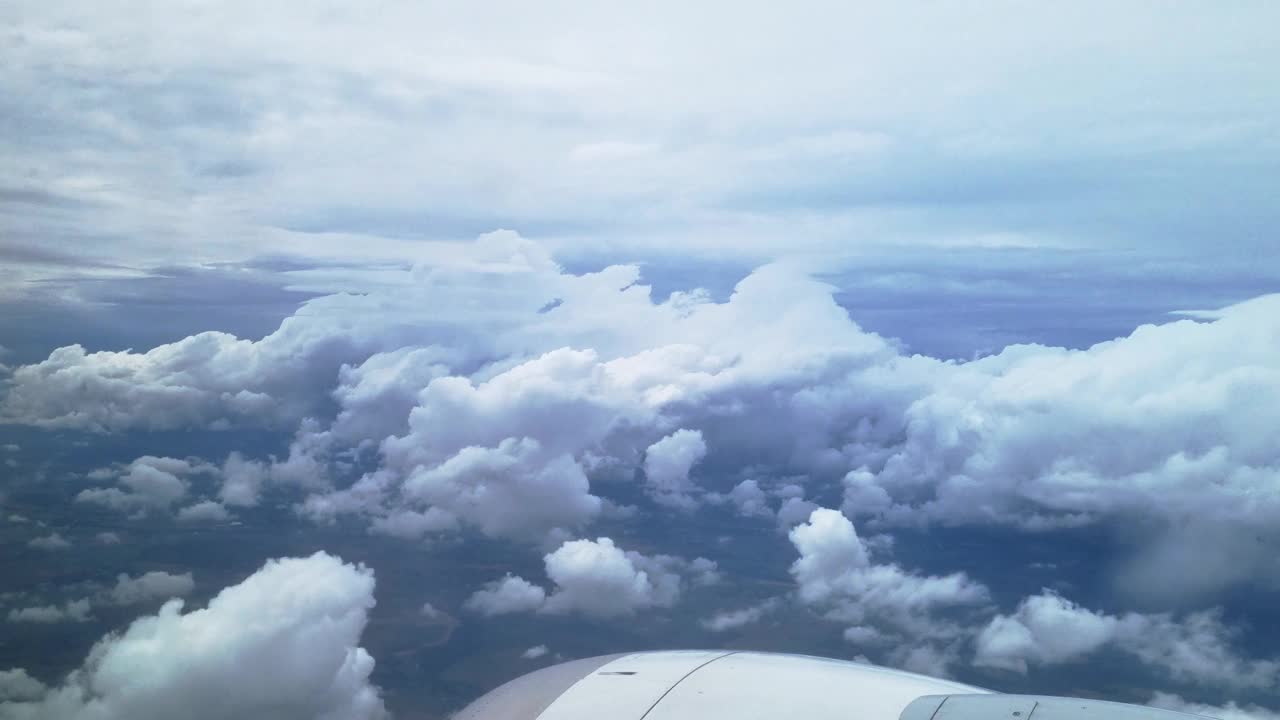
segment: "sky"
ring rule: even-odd
[[[550,663],[602,653],[690,646],[799,652],[884,664],[1005,691],[1102,697],[1240,720],[1273,720],[1280,715],[1280,293],[1280,50],[1273,38],[1280,8],[1265,2],[602,3],[45,2],[0,6],[0,598],[0,718],[232,718],[442,718],[503,681]]]

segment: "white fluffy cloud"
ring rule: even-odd
[[[522,653],[521,657],[525,659],[537,659],[547,655],[550,651],[546,645],[538,645],[529,648]]]
[[[548,598],[543,611],[553,613],[581,612],[588,615],[603,617],[631,614],[640,609],[657,606],[668,607],[675,604],[681,592],[680,560],[666,556],[649,557],[635,552],[624,552],[607,537],[594,540],[571,540],[545,557],[547,575],[555,583],[556,589]]]
[[[820,508],[813,511],[809,521],[790,530],[790,539],[800,556],[790,567],[801,603],[821,610],[828,619],[856,627],[869,625],[901,641],[892,662],[916,671],[945,675],[946,666],[955,659],[957,642],[965,636],[965,628],[941,616],[948,609],[978,608],[989,602],[988,588],[960,573],[943,576],[920,575],[905,570],[895,564],[877,564],[849,519],[836,510]]]
[[[686,585],[709,585],[719,581],[716,564],[704,558],[689,560],[667,555],[647,555],[618,548],[611,539],[602,537],[595,540],[571,540],[544,556],[545,571],[554,588],[550,593],[520,577],[510,575],[490,583],[472,595],[467,602],[468,608],[487,615],[535,611],[553,614],[577,613],[600,618],[627,616],[647,608],[674,606]]]
[[[63,683],[35,699],[0,704],[0,715],[17,720],[140,719],[181,716],[195,719],[268,716],[285,719],[367,720],[386,716],[378,690],[368,682],[374,661],[358,644],[373,601],[374,579],[370,571],[319,552],[311,557],[273,560],[241,583],[224,589],[204,608],[184,613],[182,600],[169,600],[157,614],[135,620],[124,632],[104,637],[91,651],[83,667],[71,673]],[[146,668],[146,682],[137,682],[139,667]]]
[[[773,515],[768,503],[768,496],[760,487],[757,481],[753,479],[747,479],[739,483],[727,494],[726,499],[734,506],[737,513],[744,516],[768,516]]]
[[[40,364],[20,367],[14,373],[15,388],[4,401],[5,414],[42,427],[70,427],[101,431],[116,431],[137,427],[163,429],[264,415],[269,416],[278,413],[271,396],[253,389],[260,385],[256,378],[245,376],[257,369],[249,356],[254,344],[223,333],[208,332],[141,354],[108,351],[88,353],[79,345],[59,348]],[[275,372],[285,364],[276,362]]]
[[[178,521],[186,523],[219,522],[226,521],[232,517],[223,505],[211,500],[205,500],[181,509],[175,516]]]
[[[202,461],[165,457],[141,456],[122,468],[106,468],[91,474],[91,479],[115,478],[118,487],[92,488],[81,491],[75,501],[103,505],[114,509],[126,511],[155,511],[166,512],[188,495],[193,477],[201,475],[216,475],[217,468]]]
[[[690,469],[709,452],[702,430],[683,425],[683,416],[743,437],[735,442],[760,446],[767,457],[792,458],[806,467],[833,463],[831,457],[813,455],[827,431],[802,416],[819,399],[807,398],[803,407],[789,407],[787,393],[801,392],[812,375],[891,352],[886,342],[857,328],[831,299],[829,288],[785,267],[763,268],[742,282],[728,303],[712,303],[702,295],[678,295],[655,305],[645,287],[635,285],[635,268],[611,268],[594,275],[570,276],[551,266],[533,270],[530,286],[544,293],[529,308],[556,296],[563,302],[542,314],[529,309],[525,324],[488,335],[487,342],[533,350],[533,359],[500,363],[470,377],[443,373],[434,348],[415,362],[409,352],[377,359],[374,367],[347,371],[344,387],[374,386],[364,398],[391,392],[390,408],[410,408],[402,424],[368,418],[369,404],[350,414],[342,408],[334,425],[302,431],[312,445],[377,442],[383,467],[344,489],[313,494],[303,505],[303,513],[326,521],[340,514],[364,515],[382,532],[433,509],[494,537],[561,539],[590,523],[604,507],[593,488],[597,481],[627,481],[645,468],[649,489],[658,502],[692,508]],[[777,384],[788,389],[778,397],[751,401],[747,418],[739,395]],[[801,433],[793,435],[765,434],[781,411]],[[602,306],[645,319],[623,328],[600,313]],[[450,277],[454,292],[473,293],[475,279]],[[751,333],[718,335],[710,330],[725,325],[751,328]],[[554,346],[564,341],[589,342],[590,350]],[[776,297],[791,298],[785,313],[773,312]],[[766,351],[761,344],[772,335],[782,339]],[[872,402],[837,397],[822,402]],[[893,387],[870,395],[901,395]],[[496,298],[499,309],[514,295]]]
[[[222,481],[218,497],[224,505],[243,507],[254,506],[258,504],[262,488],[268,477],[268,469],[263,463],[245,459],[239,452],[231,452],[221,467]]]
[[[758,604],[735,610],[721,611],[699,622],[702,627],[713,632],[726,632],[759,622],[763,618],[780,607],[781,601],[777,598],[771,598]]]
[[[544,604],[546,599],[546,590],[522,578],[508,574],[502,579],[489,583],[482,589],[472,594],[464,604],[467,609],[488,616],[539,610]]]
[[[1216,611],[1197,611],[1178,618],[1166,613],[1150,615],[1129,612],[1118,616],[1088,610],[1049,591],[1024,599],[1012,615],[998,615],[976,636],[975,664],[1012,670],[1025,673],[1030,665],[1052,665],[1078,660],[1105,647],[1130,655],[1180,681],[1220,687],[1272,689],[1280,679],[1280,661],[1243,659],[1230,645],[1241,632],[1224,624]]]
[[[1002,523],[1034,529],[1130,518],[1144,530],[1145,541],[1118,577],[1124,588],[1154,598],[1211,593],[1232,583],[1252,581],[1274,572],[1280,499],[1274,480],[1280,475],[1280,450],[1259,430],[1280,423],[1280,342],[1274,328],[1280,315],[1280,296],[1268,296],[1223,309],[1213,322],[1180,321],[1139,328],[1129,336],[1077,351],[1031,346],[1011,346],[998,355],[958,365],[910,408],[904,418],[905,440],[880,464],[875,481],[899,502],[896,515],[905,522],[927,516],[949,523]],[[865,483],[857,484],[860,499],[870,490]],[[849,508],[856,512],[860,503],[850,497]]]
[[[185,596],[194,590],[195,585],[192,573],[174,574],[162,571],[149,571],[134,578],[122,573],[118,575],[116,585],[107,593],[110,601],[118,605],[129,605]]]
[[[1088,611],[1054,593],[1046,593],[1023,600],[1013,616],[996,616],[977,637],[975,664],[1008,669],[1025,673],[1029,663],[1050,664],[1072,660],[1096,650],[1111,640],[1117,632],[1120,619]]]
[[[107,432],[139,428],[223,427],[294,422],[319,409],[342,373],[337,399],[347,404],[339,427],[355,435],[371,430],[386,432],[386,426],[370,419],[380,408],[368,406],[397,398],[397,388],[410,399],[423,380],[442,373],[441,358],[464,364],[495,353],[494,344],[555,295],[566,281],[541,247],[506,231],[485,235],[461,257],[451,257],[452,248],[440,249],[430,267],[400,276],[392,292],[366,296],[339,294],[313,299],[275,332],[256,342],[208,331],[146,352],[87,352],[79,346],[62,347],[41,363],[17,368],[1,408],[3,417],[42,427],[68,427]],[[468,297],[488,296],[480,317],[446,316],[425,309],[468,302]],[[435,355],[402,351],[405,347],[430,346],[434,337],[451,338],[455,344]],[[500,297],[482,283],[489,278],[508,281],[507,297]],[[392,429],[404,422],[391,416]]]
[[[700,432],[695,430],[680,429],[649,446],[645,452],[644,469],[649,492],[659,504],[682,510],[691,510],[697,505],[692,495],[694,488],[689,476],[691,469],[706,456],[707,447]]]
[[[1025,673],[1029,664],[1052,664],[1073,660],[1096,650],[1115,638],[1120,622],[1118,618],[1088,611],[1056,594],[1048,592],[1022,600],[1013,616],[996,616],[977,637],[975,664],[1008,669]]]
[[[525,438],[504,440],[495,448],[468,447],[438,466],[429,469],[419,468],[405,482],[404,491],[407,496],[439,512],[446,512],[473,524],[486,534],[495,537],[538,537],[555,530],[566,531],[581,526],[600,512],[600,499],[590,494],[589,481],[571,455],[563,454],[550,456],[536,440]]]
[[[431,507],[423,512],[408,510],[394,510],[388,515],[374,518],[370,526],[370,532],[411,540],[419,539],[427,535],[457,530],[459,524],[455,515],[438,507]]]
[[[858,537],[852,523],[838,511],[821,508],[813,511],[809,521],[792,529],[789,537],[800,556],[792,565],[791,572],[797,583],[800,599],[809,604],[834,603],[838,614],[856,617],[872,612],[901,614],[905,617],[943,607],[981,604],[988,600],[988,589],[961,573],[944,576],[927,576],[911,573],[895,565],[874,563],[865,543]]]

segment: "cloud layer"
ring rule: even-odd
[[[466,607],[484,616],[523,612],[617,618],[674,606],[688,587],[716,576],[712,561],[623,549],[597,527],[690,521],[714,512],[785,531],[799,557],[790,568],[800,606],[831,623],[857,651],[925,672],[945,672],[970,656],[984,667],[1028,672],[1110,652],[1124,652],[1182,684],[1261,688],[1274,679],[1274,667],[1236,652],[1237,622],[1218,602],[1242,586],[1272,593],[1280,540],[1280,455],[1266,429],[1280,424],[1280,296],[1265,296],[1202,316],[1154,325],[1082,350],[1022,344],[964,362],[913,354],[856,324],[803,263],[768,264],[750,273],[721,301],[696,288],[656,299],[636,266],[619,265],[576,275],[555,264],[547,248],[509,231],[433,251],[414,269],[389,269],[358,280],[303,274],[305,281],[345,290],[310,299],[274,333],[256,341],[203,335],[143,352],[84,353],[68,349],[12,372],[0,409],[10,422],[102,433],[178,429],[263,431],[290,438],[273,454],[180,459],[150,455],[90,473],[78,499],[132,513],[210,523],[264,504],[287,507],[313,523],[343,523],[414,542],[482,537],[537,549],[547,578],[500,577],[475,592]],[[1032,534],[1091,529],[1115,559],[1109,584],[1121,599],[1159,602],[1168,612],[1094,612],[1049,593],[1000,612],[985,576],[912,570],[854,529],[867,533],[943,524]],[[770,609],[736,603],[706,625],[727,632],[759,619]]]
[[[14,371],[0,408],[10,422],[101,431],[154,428],[275,427],[296,432],[286,457],[248,458],[234,452],[218,467],[145,456],[119,471],[115,486],[85,489],[78,499],[131,511],[166,512],[187,498],[193,474],[222,475],[221,490],[181,511],[187,520],[222,520],[228,506],[251,506],[271,486],[310,489],[300,512],[324,522],[352,515],[389,534],[417,538],[471,527],[494,538],[559,542],[584,532],[608,506],[607,483],[639,480],[658,507],[688,511],[724,495],[747,515],[783,510],[788,525],[810,511],[802,484],[789,491],[783,478],[801,478],[814,491],[840,486],[848,515],[881,524],[1002,525],[1032,531],[1126,522],[1136,529],[1120,581],[1134,594],[1177,598],[1203,596],[1274,574],[1280,501],[1270,480],[1280,473],[1280,455],[1261,429],[1280,423],[1280,348],[1275,331],[1280,296],[1268,296],[1217,311],[1211,321],[1173,320],[1081,351],[1022,344],[966,363],[902,354],[893,343],[859,328],[833,300],[831,289],[795,266],[765,266],[747,276],[724,303],[692,290],[656,302],[634,267],[618,266],[582,276],[561,271],[543,246],[502,231],[438,254],[413,271],[388,271],[352,293],[316,297],[260,342],[203,335],[141,353],[86,353],[66,349]],[[354,453],[377,459],[379,470],[350,479],[336,460]],[[691,475],[713,467],[716,486],[701,490]],[[138,395],[164,398],[160,409]],[[1190,562],[1206,572],[1178,572]]]

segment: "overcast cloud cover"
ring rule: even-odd
[[[1086,694],[1237,719],[1276,717],[1280,683],[1280,311],[1278,10],[1266,4],[748,4],[543,5],[162,3],[119,6],[34,1],[0,10],[0,365],[1,503],[0,718],[229,717],[440,717],[517,672],[585,654],[690,645],[779,650],[857,658],[1012,691]]]

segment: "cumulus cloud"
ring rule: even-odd
[[[663,565],[676,568],[686,576],[694,586],[703,587],[716,585],[723,579],[717,563],[705,557],[696,557],[691,561],[687,561],[682,558],[661,555],[656,557],[660,559]]]
[[[542,611],[552,613],[580,612],[597,617],[629,615],[640,609],[651,607],[669,607],[675,604],[681,593],[680,570],[684,564],[680,559],[668,556],[647,556],[634,552],[623,552],[610,538],[569,541],[545,557],[546,573],[556,586],[555,591],[549,595]]]
[[[60,606],[54,605],[36,606],[21,608],[11,609],[6,617],[10,623],[26,623],[49,624],[68,622],[85,622],[91,619],[91,604],[88,598],[82,598],[78,600],[68,601]]]
[[[745,516],[771,516],[772,512],[769,506],[767,494],[760,487],[756,480],[748,479],[736,485],[727,495],[728,500],[735,508],[738,514]]]
[[[790,539],[801,557],[792,565],[792,573],[801,587],[802,597],[815,601],[825,599],[837,591],[832,584],[843,580],[849,573],[870,566],[870,556],[850,521],[839,512],[823,508],[813,510],[808,522],[791,530]]]
[[[1013,616],[998,615],[977,636],[975,664],[1026,673],[1028,664],[1054,664],[1072,660],[1093,652],[1114,638],[1121,622],[1118,618],[1089,611],[1051,592],[1023,599]]]
[[[1220,611],[1196,611],[1177,618],[1169,613],[1108,615],[1086,609],[1048,590],[1042,594],[1024,599],[1012,615],[998,615],[976,636],[974,664],[1026,673],[1031,665],[1054,665],[1077,660],[1106,647],[1130,655],[1180,681],[1220,687],[1247,688],[1272,688],[1280,679],[1280,661],[1245,659],[1231,647],[1241,631],[1223,623]]]
[[[437,534],[455,530],[460,526],[457,517],[451,513],[438,507],[431,507],[422,512],[410,510],[394,510],[389,515],[373,518],[369,532],[412,540],[416,540],[431,534]]]
[[[2,405],[4,416],[42,427],[83,429],[100,432],[116,432],[134,428],[160,430],[192,426],[226,427],[232,423],[269,421],[300,415],[313,406],[303,390],[315,387],[315,374],[326,376],[335,373],[343,360],[359,358],[359,338],[345,344],[332,337],[309,336],[304,322],[287,322],[278,332],[256,343],[219,332],[204,332],[144,353],[102,351],[89,353],[79,345],[58,348],[43,363],[18,367],[11,378],[13,388]]]
[[[436,377],[423,389],[409,418],[409,433],[382,442],[386,470],[406,479],[401,486],[393,479],[358,505],[361,511],[388,512],[382,504],[408,503],[446,508],[491,534],[510,535],[570,529],[590,521],[598,512],[598,501],[589,490],[590,479],[629,479],[643,458],[648,488],[659,502],[691,508],[689,471],[707,452],[701,431],[682,429],[654,432],[674,424],[663,412],[701,413],[697,398],[744,383],[768,382],[777,373],[787,376],[797,371],[773,353],[764,358],[756,345],[731,336],[713,355],[687,341],[693,337],[711,337],[700,330],[705,323],[754,310],[758,297],[780,287],[801,287],[809,316],[794,321],[786,332],[799,335],[806,324],[838,347],[821,346],[806,352],[858,358],[886,347],[879,339],[860,332],[844,319],[843,333],[836,327],[838,310],[823,287],[798,275],[771,269],[746,280],[726,306],[699,300],[655,305],[629,285],[617,301],[653,317],[651,331],[666,327],[674,344],[648,349],[625,337],[592,336],[599,347],[590,351],[555,349],[480,382],[454,377]],[[482,488],[496,487],[494,480],[473,471],[500,462],[515,492],[552,470],[561,487],[542,489],[538,498],[526,501],[521,521],[530,526],[526,531],[507,522],[483,524],[481,517],[499,518],[506,513],[505,492],[490,491],[491,506],[467,512],[469,504],[460,502]],[[565,302],[550,313],[586,313],[579,303]],[[609,359],[601,350],[612,345],[638,353]],[[804,335],[795,342],[812,347],[814,335]],[[566,518],[536,512],[545,505]],[[746,427],[726,420],[725,427]]]
[[[529,648],[522,653],[521,657],[525,659],[537,659],[547,655],[550,651],[546,645],[538,645]]]
[[[0,702],[9,701],[22,701],[35,699],[41,697],[48,689],[43,683],[27,674],[24,669],[12,669],[10,670],[0,671]]]
[[[224,506],[249,507],[257,505],[262,488],[268,477],[268,468],[264,463],[245,459],[239,452],[233,452],[228,455],[221,468],[222,482],[218,496]]]
[[[570,540],[544,556],[546,574],[554,586],[550,592],[520,577],[511,575],[492,582],[473,594],[467,601],[468,608],[486,615],[535,611],[553,614],[579,613],[598,618],[629,616],[645,608],[674,606],[687,584],[707,586],[719,581],[717,564],[705,558],[687,559],[666,555],[647,555],[633,551],[623,551],[609,538],[602,537],[595,540]]]
[[[856,625],[845,628],[842,633],[842,636],[846,642],[858,646],[879,646],[891,641],[885,634],[873,627],[862,625]]]
[[[343,366],[351,366],[338,397],[351,403],[348,414],[359,414],[361,407],[393,393],[398,381],[372,379],[361,387],[361,379],[391,362],[385,358],[360,369],[374,355],[416,345],[429,346],[433,336],[460,333],[459,339],[472,344],[460,356],[471,359],[488,349],[482,333],[465,332],[472,318],[449,318],[423,310],[461,300],[449,283],[458,276],[482,275],[514,278],[522,274],[537,278],[503,304],[497,302],[488,312],[496,320],[516,313],[556,270],[541,247],[505,232],[483,236],[466,258],[454,259],[452,271],[447,266],[405,275],[400,297],[364,297],[344,294],[315,298],[268,336],[255,342],[219,332],[205,332],[143,352],[88,352],[78,345],[57,349],[43,362],[16,368],[0,412],[5,418],[43,427],[65,427],[112,433],[134,428],[161,430],[188,427],[272,426],[318,412]],[[434,359],[415,358],[405,366],[415,372],[423,362],[434,366]],[[519,262],[511,263],[511,250],[526,252]],[[450,259],[442,252],[436,261],[446,265]],[[350,418],[346,425],[360,426],[358,419]],[[450,350],[444,354],[454,360],[459,355]]]
[[[175,518],[181,522],[191,523],[208,522],[222,522],[231,518],[230,514],[223,505],[211,500],[205,500],[190,506],[180,509]]]
[[[578,463],[567,454],[549,456],[541,444],[530,438],[515,439],[507,438],[494,448],[468,447],[434,468],[419,468],[404,482],[405,495],[422,502],[439,513],[447,513],[473,524],[486,534],[495,537],[538,537],[555,530],[565,531],[580,526],[600,512],[601,500],[589,492],[589,482]]]
[[[819,509],[818,505],[801,497],[788,497],[782,503],[777,512],[777,520],[780,528],[788,530],[798,524],[807,521],[815,510]]]
[[[482,589],[472,594],[464,604],[467,609],[486,616],[490,616],[538,610],[544,605],[546,598],[546,590],[520,577],[509,574],[503,578],[489,583]]]
[[[892,500],[884,488],[877,484],[874,474],[869,471],[867,467],[863,466],[846,474],[843,479],[843,503],[842,508],[846,513],[854,516],[863,515],[875,515],[892,508]]]
[[[997,355],[952,367],[904,416],[905,440],[877,465],[876,482],[896,500],[901,519],[928,517],[955,524],[1003,523],[1033,530],[1129,518],[1148,540],[1120,574],[1125,588],[1150,598],[1195,596],[1268,574],[1273,567],[1280,496],[1266,488],[1280,470],[1280,453],[1257,430],[1275,424],[1280,401],[1280,375],[1275,328],[1280,312],[1280,296],[1267,296],[1223,309],[1213,322],[1180,321],[1141,327],[1128,336],[1077,351],[1033,346],[1012,346]],[[1191,564],[1202,572],[1183,572]],[[855,491],[869,492],[861,481]],[[860,504],[850,497],[851,511]]]
[[[0,703],[0,714],[7,718],[56,720],[173,717],[207,718],[260,717],[337,720],[365,720],[387,716],[377,689],[368,682],[374,660],[358,644],[373,602],[373,572],[319,552],[311,557],[273,560],[241,583],[224,589],[203,608],[184,613],[182,600],[168,600],[157,614],[136,619],[123,633],[108,635],[95,645],[84,665],[38,698]],[[146,667],[146,683],[137,682],[138,667]]]
[[[459,362],[459,354],[441,346],[434,345],[425,347],[408,347],[374,354],[358,365],[343,365],[339,370],[336,387],[332,394],[341,408],[333,424],[332,432],[337,437],[355,443],[403,434],[407,431],[410,411],[417,405],[419,392],[437,378],[449,376],[451,366]]]
[[[792,528],[789,537],[800,556],[789,569],[797,584],[797,596],[802,603],[820,610],[828,619],[854,626],[871,626],[902,640],[894,664],[918,671],[946,675],[946,666],[956,658],[956,644],[965,636],[965,628],[939,615],[945,610],[982,607],[989,601],[989,592],[985,586],[960,573],[943,576],[922,575],[910,572],[894,564],[877,564],[850,520],[838,511],[820,508],[813,511],[809,521]]]
[[[659,504],[682,510],[694,509],[696,502],[692,496],[694,488],[689,476],[691,469],[704,458],[708,450],[700,431],[681,429],[649,446],[645,452],[644,470],[649,492]]]
[[[108,596],[111,602],[118,605],[129,605],[185,596],[194,590],[195,585],[192,573],[173,574],[162,571],[150,571],[133,578],[123,573],[117,576],[117,581],[114,587],[109,591]]]
[[[29,547],[41,550],[63,550],[71,547],[71,542],[66,539],[58,532],[54,532],[47,535],[32,539],[27,543]]]
[[[702,627],[713,632],[725,632],[743,627],[758,622],[768,614],[775,611],[781,604],[781,600],[777,598],[771,598],[758,604],[735,610],[721,611],[699,622]]]
[[[97,504],[123,511],[139,511],[166,512],[187,496],[194,476],[206,474],[216,474],[217,468],[202,461],[167,457],[141,456],[122,468],[106,469],[93,475],[94,479],[115,477],[118,486],[105,488],[92,488],[81,491],[75,498],[77,502]]]

